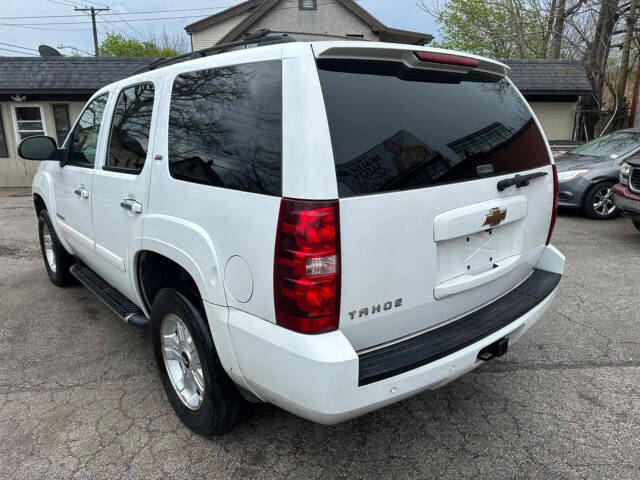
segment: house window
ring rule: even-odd
[[[317,8],[317,0],[299,0],[299,9],[302,10],[316,10]]]
[[[9,157],[6,139],[3,122],[1,108],[0,111],[0,158],[7,158]]]
[[[70,130],[70,123],[68,105],[66,104],[53,104],[52,107],[56,133],[56,137],[59,148],[60,146],[61,148]]]
[[[43,110],[40,105],[31,105],[27,106],[13,106],[14,125],[16,134],[17,141],[19,142],[25,138],[37,135],[45,135],[45,126]]]

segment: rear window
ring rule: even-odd
[[[170,173],[174,178],[186,181],[231,189],[277,196],[281,195],[282,111],[281,61],[269,61],[250,64],[223,67],[180,74],[173,83],[169,120],[168,141],[169,167]]]
[[[478,78],[458,77],[414,70],[407,76],[388,63],[364,62],[321,61],[317,64],[328,118],[338,181],[338,190],[341,197],[431,186],[517,172],[547,165],[550,161],[544,140],[526,105],[520,98],[516,89],[505,79],[484,75]]]

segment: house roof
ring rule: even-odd
[[[561,95],[585,95],[593,91],[584,68],[580,61],[568,60],[517,60],[503,60],[511,69],[509,77],[524,95],[556,96]]]
[[[135,57],[0,57],[0,94],[82,94],[89,95],[106,85],[131,75],[137,70],[147,65],[154,58]],[[507,60],[502,61],[511,67],[510,78],[524,95],[552,96],[571,95],[585,95],[591,92],[591,86],[584,69],[579,61],[565,60]]]
[[[91,94],[103,86],[131,75],[136,70],[146,65],[154,59],[141,57],[0,57],[0,94]]]
[[[217,42],[219,44],[236,40],[277,4],[281,0],[248,0],[233,7],[190,24],[184,28],[190,34],[219,23],[242,13],[251,12],[247,17]],[[417,32],[392,28],[385,25],[359,5],[352,0],[336,0],[371,28],[375,32],[385,32],[415,39],[415,43],[427,43],[433,39],[433,35]]]

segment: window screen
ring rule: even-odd
[[[55,126],[57,142],[59,146],[62,146],[70,129],[70,124],[69,113],[67,104],[53,104],[52,107]]]
[[[512,85],[505,79],[487,75],[472,77],[417,70],[406,71],[392,62],[325,61],[319,63],[319,74],[329,123],[340,197],[424,187],[522,171],[550,164],[550,160],[544,140],[528,108]]]
[[[119,94],[112,122],[108,153],[104,169],[132,173],[139,173],[143,168],[147,154],[154,98],[154,86],[150,84],[140,84],[125,89]]]
[[[270,61],[250,64],[224,67],[182,74],[177,77],[173,85],[169,121],[168,146],[170,174],[176,179],[232,189],[279,196],[281,192],[282,116],[281,61]]]

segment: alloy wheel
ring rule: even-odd
[[[616,210],[616,206],[614,202],[614,196],[611,187],[604,187],[597,191],[593,198],[593,208],[596,213],[601,216],[607,216],[611,214]]]
[[[202,404],[205,393],[205,385],[202,367],[194,341],[185,323],[177,315],[170,313],[163,318],[161,326],[161,338],[163,359],[166,370],[176,393],[184,405],[191,410],[198,410]]]
[[[53,247],[53,243],[51,233],[47,224],[45,223],[42,228],[42,232],[44,249],[46,260],[50,269],[54,273],[56,273],[57,267],[56,259],[55,254]]]

